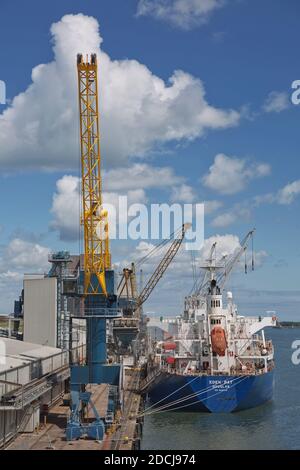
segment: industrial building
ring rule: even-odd
[[[70,375],[70,362],[81,363],[86,359],[86,323],[83,319],[75,318],[71,321],[68,307],[73,314],[75,302],[73,298],[65,298],[62,293],[66,282],[75,281],[80,261],[79,256],[70,257],[67,252],[49,255],[49,261],[52,265],[48,274],[24,274],[22,294],[17,302],[18,314],[11,318],[7,335],[12,336],[12,322],[18,329],[20,318],[23,318],[23,333],[17,332],[24,341],[0,336],[0,447],[6,446],[18,433],[27,433],[32,432],[40,427],[40,421],[44,411],[49,409],[68,392],[68,383]],[[70,270],[61,269],[65,262],[69,263]],[[72,337],[72,346],[68,343]]]
[[[64,395],[66,382],[69,377],[69,361],[68,352],[57,348],[35,344],[8,338],[0,338],[2,354],[2,358],[0,362],[0,447],[4,446],[19,432],[33,432],[40,424],[41,409],[50,407]],[[77,353],[79,357],[85,354],[84,348]]]

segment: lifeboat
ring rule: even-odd
[[[172,342],[164,342],[162,345],[162,346],[165,351],[172,351],[176,349],[176,343]]]
[[[167,357],[166,360],[167,364],[171,365],[175,364],[175,358],[171,356]]]
[[[221,356],[225,356],[225,352],[227,348],[227,344],[225,332],[223,328],[219,326],[216,327],[215,326],[211,332],[212,350],[212,351],[218,355]]]

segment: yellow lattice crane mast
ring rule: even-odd
[[[86,364],[76,363],[71,365],[70,378],[70,405],[71,411],[66,430],[66,437],[68,441],[86,437],[102,441],[105,433],[105,426],[92,400],[92,392],[86,388],[88,384],[104,384],[115,385],[120,384],[120,364],[107,364],[107,320],[119,316],[114,285],[114,272],[111,268],[108,226],[108,212],[102,208],[102,200],[99,120],[98,101],[97,62],[95,53],[84,61],[82,55],[78,53],[77,62],[79,93],[80,127],[82,187],[82,209],[81,220],[84,227],[84,273],[79,275],[79,287],[84,283],[84,300],[81,304],[84,308],[84,314],[86,321]],[[93,412],[95,418],[87,423],[84,417],[87,408]]]
[[[85,63],[82,55],[78,54],[77,59],[80,125],[81,159],[82,191],[82,216],[81,221],[84,227],[84,294],[103,294],[107,296],[105,276],[105,270],[111,268],[111,259],[109,247],[108,216],[107,211],[103,210],[102,201],[101,162],[99,119],[97,61],[96,54],[92,54],[89,61],[87,56]]]

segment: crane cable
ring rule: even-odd
[[[213,385],[205,388],[203,391],[199,392],[194,392],[191,394],[176,400],[175,401],[167,404],[162,404],[160,407],[156,408],[157,404],[162,402],[179,391],[185,387],[189,385],[197,379],[200,377],[198,376],[194,378],[189,382],[180,387],[168,395],[157,402],[156,402],[145,410],[144,410],[143,414],[148,412],[153,408],[158,409],[163,408],[167,406],[172,406],[170,405],[175,404],[178,402],[185,401],[185,400],[201,394],[207,392],[214,390],[216,387]],[[233,381],[237,380],[241,377],[236,377],[238,378],[233,379]]]
[[[162,248],[166,246],[169,241],[170,240],[163,240],[162,242],[157,245],[156,245],[144,256],[138,259],[135,263],[136,267],[139,267],[147,262],[149,258],[156,255]]]
[[[219,394],[224,392],[224,390],[220,390],[214,394],[200,400],[199,399],[191,403],[177,407],[173,408],[169,408],[171,407],[187,401],[194,397],[199,396],[204,393],[209,393],[217,388],[213,386],[200,392],[195,392],[182,398],[161,406],[162,407],[154,408],[152,411],[148,412],[149,409],[155,407],[156,403],[150,407],[143,413],[142,413],[136,417],[145,416],[149,416],[153,414],[160,413],[166,411],[173,411],[184,408],[191,405],[201,403],[206,400],[210,399],[215,396]],[[242,377],[242,379],[240,376],[236,378],[231,382],[237,381],[231,384],[227,390],[229,390],[233,387],[240,383],[244,380],[248,378],[248,376]],[[190,382],[185,385],[188,385],[192,382]],[[172,393],[176,393],[179,389],[178,390]],[[164,401],[167,397],[163,399]]]
[[[153,413],[155,413],[170,407],[189,400],[204,393],[207,393],[214,390],[215,388],[214,386],[210,386],[208,387],[202,391],[194,392],[192,394],[184,396],[185,397],[180,398],[169,403],[163,404],[160,407],[156,407],[156,403],[146,410],[143,414],[144,416],[146,415],[150,415]],[[149,411],[150,408],[153,408],[152,411]],[[173,393],[175,393],[179,390],[177,390]],[[166,399],[165,397],[163,401]]]
[[[199,377],[195,377],[192,381],[179,388],[158,402],[146,409],[143,413],[139,413],[139,414],[135,416],[136,419],[141,417],[153,415],[157,413],[170,412],[181,409],[194,404],[197,404],[213,397],[219,394],[219,393],[223,393],[223,390],[219,391],[212,395],[201,400],[197,400],[191,403],[177,407],[173,408],[169,408],[170,406],[179,404],[186,401],[195,396],[198,396],[206,392],[210,392],[216,388],[215,386],[210,387],[200,392],[196,392],[183,398],[164,405],[149,412],[152,408],[162,401],[163,401],[181,389],[190,384]],[[244,380],[248,378],[248,376],[244,377],[239,377],[235,378],[232,382],[236,380],[241,379],[239,381],[232,385],[227,389],[229,390],[235,385],[239,384]],[[120,428],[125,427],[125,423],[122,423]],[[114,441],[117,439],[112,439],[110,440]]]
[[[217,395],[224,392],[221,390],[210,396],[202,399],[201,400],[197,399],[197,400],[191,403],[186,404],[181,406],[169,409],[165,409],[161,411],[158,411],[158,413],[168,412],[175,411],[181,409],[197,404],[202,403],[206,400],[210,399]],[[244,380],[248,378],[248,376],[246,376],[241,379],[237,382],[229,387],[228,390],[229,390],[234,386],[235,386],[240,383]],[[152,411],[154,412],[148,415],[155,414],[155,410]]]
[[[178,237],[182,232],[182,226],[170,234],[170,238],[166,239],[163,239],[159,244],[154,246],[146,255],[138,259],[135,263],[136,267],[139,267],[146,262],[149,258],[153,256],[155,252],[157,252],[167,245],[170,241],[172,239],[178,238]]]
[[[252,271],[254,271],[255,267],[255,259],[254,244],[254,234],[252,234]]]
[[[191,381],[176,389],[176,390],[172,392],[168,395],[152,405],[145,410],[144,411],[143,413],[155,407],[155,406],[173,395],[187,386],[194,382],[198,377],[197,375],[196,377],[191,380]]]

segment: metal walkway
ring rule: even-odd
[[[15,385],[15,389],[3,395],[0,402],[0,410],[19,410],[23,409],[28,405],[52,388],[55,383],[58,383],[68,378],[70,374],[69,370],[69,366],[64,366],[64,367],[50,373],[39,379],[33,381],[23,386],[19,384],[15,384],[9,383],[9,385]]]

